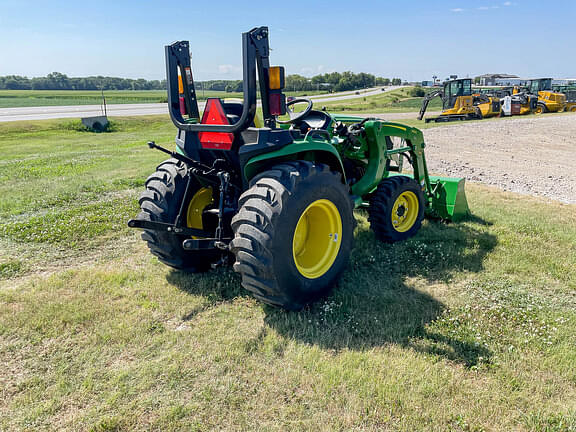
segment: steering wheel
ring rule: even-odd
[[[278,124],[283,124],[294,123],[303,118],[312,110],[313,104],[312,100],[305,98],[296,98],[286,103],[286,110],[289,116],[289,120],[276,120]],[[290,109],[291,106],[298,103],[307,103],[306,108],[302,111],[297,113]]]

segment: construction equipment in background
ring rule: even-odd
[[[576,112],[576,85],[553,85],[553,92],[564,94],[566,100],[566,104],[565,111]]]
[[[526,88],[519,86],[515,86],[511,87],[506,87],[494,91],[494,96],[499,97],[504,105],[504,98],[509,96],[511,101],[511,109],[509,113],[503,110],[503,115],[525,115],[534,113],[537,108],[538,96],[530,93]]]
[[[535,114],[541,114],[549,112],[562,112],[566,107],[566,97],[564,94],[553,91],[552,86],[552,78],[542,78],[538,79],[532,79],[527,81],[525,87],[528,93],[534,95],[538,96],[538,100]]]
[[[149,146],[170,155],[145,182],[146,189],[139,199],[141,212],[127,225],[144,230],[142,237],[160,261],[176,269],[199,272],[234,260],[233,269],[241,275],[243,287],[265,303],[296,310],[329,292],[348,263],[354,239],[354,208],[367,207],[368,219],[377,239],[386,242],[400,241],[415,235],[421,226],[424,215],[456,221],[469,213],[464,188],[464,179],[430,176],[427,169],[424,138],[420,129],[379,119],[335,115],[313,109],[312,100],[299,98],[287,102],[284,93],[284,67],[269,66],[269,28],[259,27],[242,34],[243,60],[243,102],[226,103],[217,98],[209,98],[201,118],[195,95],[188,41],[176,42],[166,47],[168,102],[170,116],[177,129],[176,150],[172,151],[150,142]],[[257,83],[260,91],[263,128],[255,125]],[[302,112],[291,109],[298,102],[306,105]],[[409,173],[403,174],[404,166],[409,166]]]
[[[438,122],[443,122],[461,120],[475,120],[500,115],[501,109],[500,99],[479,93],[473,94],[472,89],[472,81],[469,77],[464,79],[454,79],[444,82],[442,90],[432,91],[425,96],[418,116],[418,120],[422,120],[431,100],[436,97],[440,97],[442,101],[442,113],[437,117],[430,117],[425,119],[426,123],[433,121]]]

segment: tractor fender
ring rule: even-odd
[[[272,166],[285,161],[302,160],[326,164],[334,171],[341,173],[342,177],[342,183],[346,182],[345,174],[342,162],[338,152],[332,143],[308,139],[305,141],[298,141],[292,144],[287,145],[277,150],[256,156],[248,160],[243,167],[244,180],[247,185],[254,176]]]

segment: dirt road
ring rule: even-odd
[[[576,115],[571,114],[535,116],[491,121],[466,122],[424,130],[424,134],[427,145],[426,154],[430,172],[465,177],[469,180],[496,186],[504,190],[527,194],[542,196],[568,203],[576,204]]]

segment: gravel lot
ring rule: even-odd
[[[426,154],[430,173],[464,177],[468,180],[496,186],[503,190],[546,197],[566,203],[576,204],[576,115],[571,114],[522,117],[520,118],[468,122],[460,123],[424,130],[424,134],[427,145]]]

